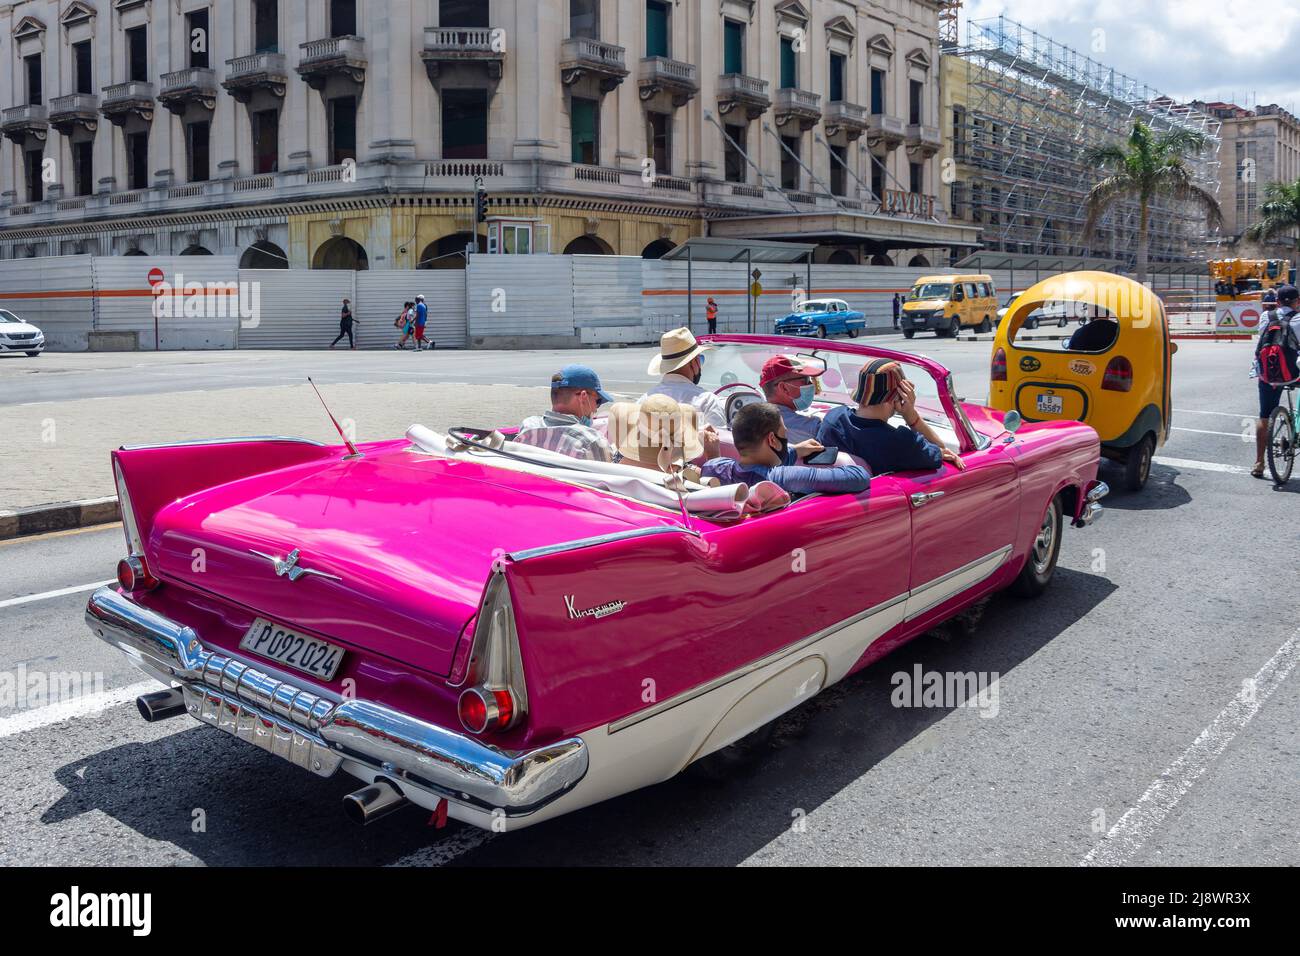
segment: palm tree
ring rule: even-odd
[[[1260,220],[1246,230],[1246,237],[1252,241],[1262,243],[1286,237],[1283,235],[1300,227],[1300,180],[1290,183],[1273,181],[1265,183],[1262,189],[1262,200],[1258,207]]]
[[[1141,121],[1135,123],[1126,144],[1117,143],[1089,148],[1084,153],[1084,162],[1111,173],[1093,186],[1086,197],[1086,219],[1082,237],[1085,244],[1090,240],[1098,222],[1114,204],[1124,199],[1136,198],[1139,206],[1139,225],[1137,239],[1137,282],[1146,282],[1148,268],[1150,203],[1157,195],[1195,204],[1203,210],[1211,228],[1222,225],[1222,212],[1214,195],[1194,182],[1188,159],[1209,145],[1207,138],[1193,131],[1180,128],[1157,133]]]

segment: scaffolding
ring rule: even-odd
[[[1221,121],[1206,112],[1174,101],[1137,80],[1004,17],[966,22],[966,43],[947,47],[957,59],[954,83],[965,83],[965,96],[952,98],[952,150],[958,169],[951,196],[953,216],[982,227],[984,248],[1011,253],[1108,258],[1133,263],[1139,210],[1137,200],[1116,202],[1088,242],[1084,243],[1085,197],[1103,172],[1084,162],[1085,149],[1127,139],[1135,121],[1141,120],[1158,132],[1178,128],[1194,131],[1207,139],[1207,148],[1189,160],[1196,183],[1217,195]],[[1150,263],[1204,260],[1207,245],[1217,239],[1207,234],[1205,215],[1192,205],[1159,197],[1150,204]]]

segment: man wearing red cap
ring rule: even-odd
[[[810,408],[816,393],[815,379],[822,375],[826,369],[819,365],[804,365],[789,355],[776,355],[769,358],[762,367],[759,383],[768,402],[777,406],[785,423],[790,441],[795,445],[816,437],[821,422],[818,418],[800,413]]]

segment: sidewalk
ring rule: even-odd
[[[37,505],[115,495],[108,454],[121,445],[242,436],[277,435],[304,437],[338,445],[340,439],[308,384],[189,392],[109,399],[102,398],[15,406],[5,409],[5,448],[0,460],[0,512]],[[510,426],[550,405],[546,387],[401,383],[323,386],[322,393],[341,424],[353,423],[356,442],[400,437],[415,421],[440,430],[457,425]]]

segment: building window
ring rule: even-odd
[[[646,57],[670,57],[669,9],[668,4],[659,0],[646,0]]]
[[[596,100],[575,97],[571,99],[571,162],[593,165],[599,164],[598,130],[599,126],[599,105]]]
[[[923,84],[916,80],[909,80],[909,124],[918,125],[923,122]]]
[[[444,159],[475,159],[488,158],[488,92],[482,89],[463,89],[459,90],[445,90],[442,95],[443,148],[442,155]]]
[[[727,125],[726,130],[730,140],[724,139],[724,171],[726,182],[743,183],[747,182],[747,163],[743,153],[747,148],[746,140],[747,136],[747,126],[741,125]]]
[[[952,137],[954,157],[962,160],[966,155],[967,146],[966,113],[963,107],[954,107],[952,113],[953,130]]]
[[[798,190],[800,186],[800,176],[801,168],[799,159],[800,155],[801,136],[782,136],[781,141],[785,147],[782,151],[781,166],[781,178],[782,188],[789,190]]]
[[[43,150],[28,150],[24,154],[27,190],[27,198],[29,202],[40,202],[43,198],[43,185],[42,174]]]
[[[909,191],[915,194],[921,194],[924,190],[924,163],[909,163]]]
[[[724,20],[724,74],[743,74],[745,70],[745,59],[744,55],[745,39],[745,24],[731,20]]]
[[[42,55],[38,53],[27,56],[23,59],[26,75],[26,103],[30,105],[40,105],[43,101],[42,74]]]
[[[74,142],[71,147],[72,154],[75,196],[89,196],[93,194],[94,183],[93,170],[93,141],[88,140]]]
[[[279,52],[278,31],[278,0],[254,0],[253,8],[254,26],[254,42],[255,52]]]
[[[470,28],[486,28],[490,27],[489,3],[482,0],[439,0],[439,25],[445,27]]]
[[[254,173],[259,174],[273,173],[278,171],[279,140],[279,111],[275,109],[256,111],[252,115],[254,162]]]
[[[878,157],[872,156],[871,175],[871,187],[874,197],[878,200],[883,200],[883,196],[885,189],[885,170],[882,162]]]
[[[793,38],[783,36],[780,40],[780,88],[785,89],[797,88],[798,82],[797,57],[794,46]]]
[[[194,68],[210,68],[209,50],[211,41],[209,12],[206,8],[192,12],[186,15],[189,67]]]
[[[91,41],[88,40],[73,44],[74,87],[76,93],[91,94],[95,93],[92,63],[92,46]]]
[[[209,150],[210,132],[210,122],[186,123],[186,142],[190,182],[204,182],[210,180],[210,154]]]
[[[147,25],[125,30],[127,47],[128,71],[128,80],[132,81],[147,82],[149,78],[148,63],[148,40]]]
[[[125,135],[126,147],[128,188],[133,190],[144,189],[148,187],[148,152],[149,138],[147,132],[138,132]]]
[[[357,36],[357,17],[355,0],[330,0],[329,7],[329,15],[330,37]]]
[[[835,102],[844,100],[845,58],[842,54],[831,53],[829,61],[829,100]]]
[[[670,115],[656,112],[647,112],[647,144],[649,153],[657,173],[671,174],[672,164],[671,138],[672,122]]]
[[[832,193],[837,196],[846,196],[847,174],[846,176],[847,147],[832,144],[829,148],[831,155],[830,178],[830,188]]]
[[[531,224],[502,224],[502,248],[504,254],[531,255],[531,241],[532,229]]]
[[[348,160],[356,160],[357,101],[356,97],[338,97],[330,100],[328,109],[330,150],[330,165],[339,165]]]
[[[883,115],[885,111],[885,88],[886,74],[884,70],[873,68],[871,72],[871,112],[875,115]]]
[[[570,23],[569,36],[586,38],[596,40],[600,39],[599,12],[600,0],[570,0]]]

